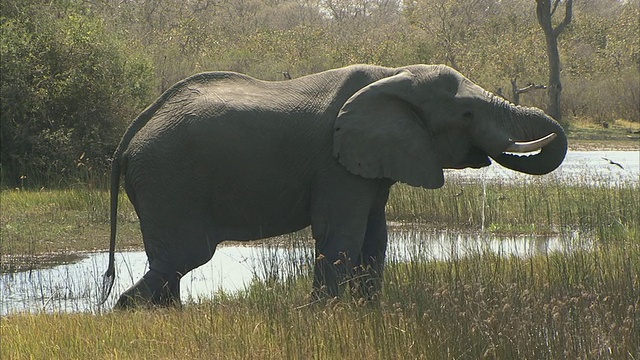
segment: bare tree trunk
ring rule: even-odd
[[[552,18],[561,0],[536,0],[536,13],[538,22],[544,33],[546,42],[549,67],[548,95],[549,99],[547,113],[558,121],[562,121],[561,106],[560,108],[562,87],[560,76],[561,65],[558,47],[558,37],[571,21],[572,17],[572,0],[565,0],[565,16],[562,22],[554,27],[553,25]]]

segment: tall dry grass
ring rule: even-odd
[[[379,303],[363,304],[346,293],[341,299],[308,305],[309,276],[267,283],[257,282],[239,295],[219,294],[213,299],[188,304],[182,309],[106,313],[100,316],[89,314],[51,314],[11,315],[2,319],[0,353],[3,359],[37,358],[60,359],[98,358],[139,359],[155,358],[238,359],[331,359],[347,357],[387,359],[431,359],[488,358],[557,359],[580,358],[633,359],[640,355],[638,300],[640,296],[640,248],[636,239],[627,238],[612,246],[599,246],[591,250],[528,258],[504,257],[493,254],[482,254],[443,262],[416,258],[409,262],[390,262],[385,280],[385,289]]]

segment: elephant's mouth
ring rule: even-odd
[[[510,141],[504,150],[497,156],[493,158],[500,163],[510,161],[506,159],[511,159],[511,161],[517,161],[522,158],[526,157],[535,156],[541,153],[544,147],[551,143],[557,136],[557,133],[550,133],[550,134],[541,138],[531,141],[524,142]],[[455,165],[450,167],[454,169],[473,168],[481,168],[491,165],[491,161],[489,155],[484,151],[477,147],[473,147],[462,160]]]
[[[484,151],[476,147],[474,147],[469,150],[464,158],[459,162],[452,166],[447,167],[453,169],[476,168],[480,168],[485,167],[491,165],[491,161],[488,155]]]
[[[499,163],[512,169],[532,173],[537,173],[527,170],[523,170],[519,167],[514,165],[516,163],[526,163],[530,159],[537,158],[543,160],[544,156],[539,156],[545,147],[551,143],[557,137],[557,133],[551,133],[543,137],[535,140],[525,142],[513,141],[509,141],[508,145],[500,152],[496,156],[490,155],[478,147],[474,147],[470,149],[465,157],[459,162],[453,166],[449,167],[453,169],[474,168],[481,168],[491,165],[491,157]]]

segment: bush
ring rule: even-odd
[[[3,35],[0,50],[2,82],[1,91],[1,145],[2,185],[15,186],[21,178],[33,186],[64,184],[86,179],[87,174],[103,172],[108,166],[108,157],[113,151],[128,122],[149,100],[153,82],[151,64],[143,57],[131,52],[117,36],[106,31],[102,20],[83,13],[71,3],[55,0],[53,5],[33,5],[17,3],[10,6],[12,13],[3,13],[1,25]]]

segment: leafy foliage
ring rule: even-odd
[[[2,129],[2,170],[3,182],[14,185],[20,177],[38,185],[53,181],[76,180],[79,175],[106,167],[109,154],[113,152],[128,119],[149,99],[152,84],[151,65],[140,56],[128,54],[126,49],[116,37],[107,33],[102,19],[82,13],[81,9],[70,7],[31,6],[15,3],[16,12],[2,17],[3,40],[0,48],[2,81],[1,119]]]

